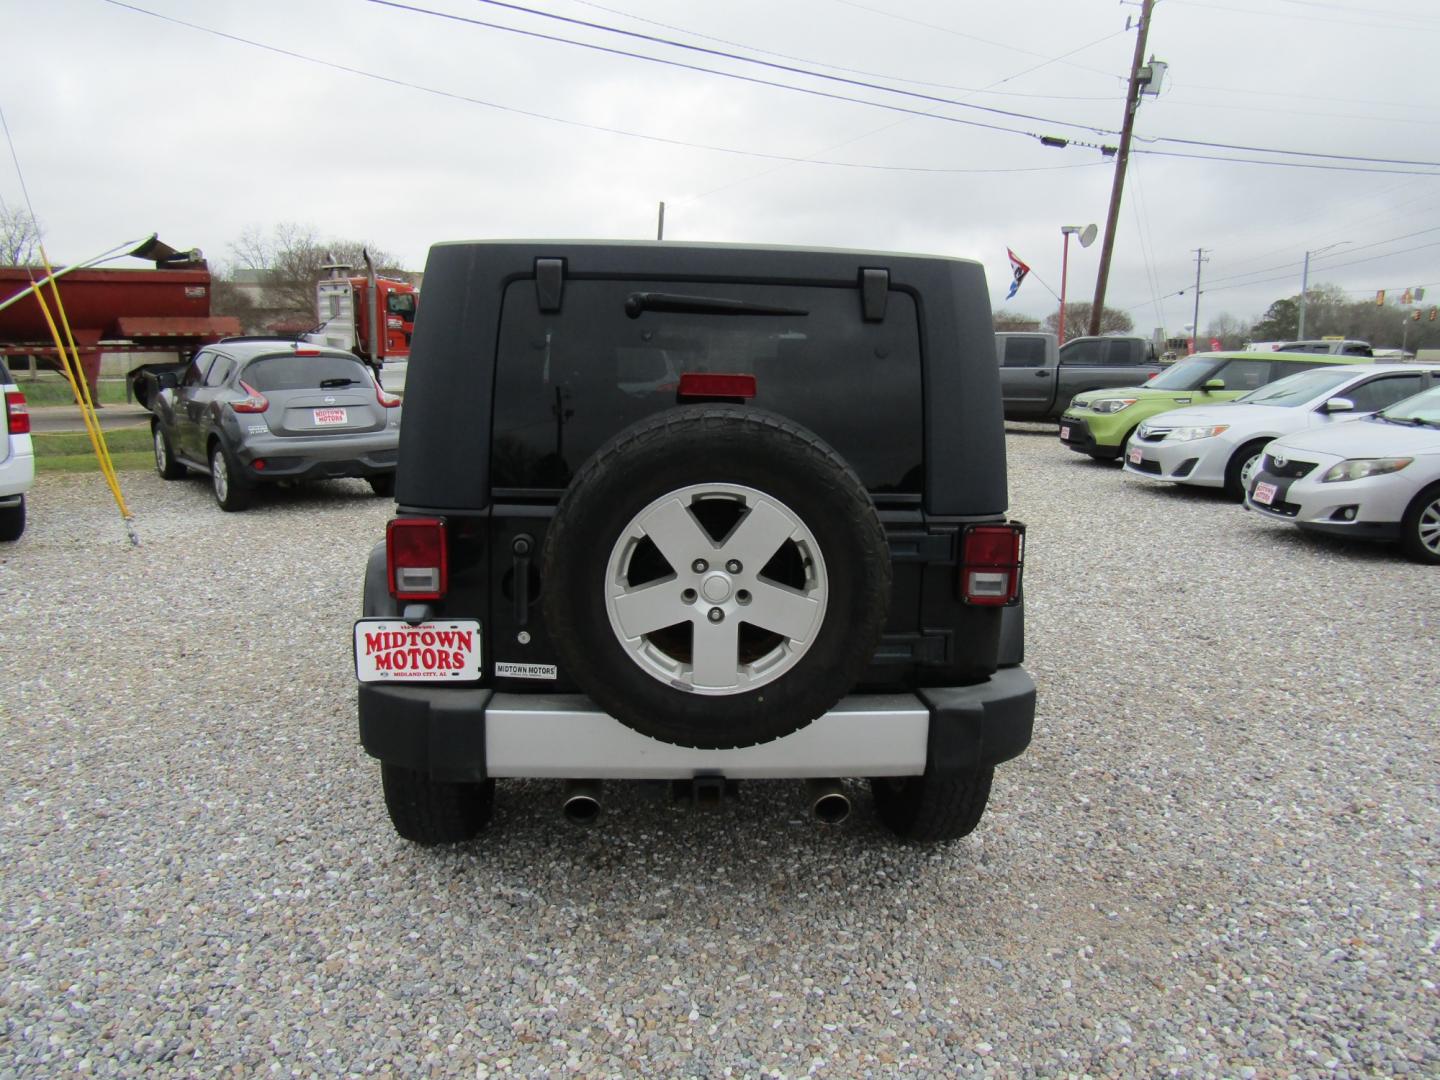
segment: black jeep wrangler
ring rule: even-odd
[[[658,243],[466,242],[431,249],[408,379],[396,493],[399,509],[367,565],[362,619],[354,627],[361,742],[381,763],[386,804],[398,833],[421,844],[467,840],[488,821],[496,777],[568,778],[568,814],[579,820],[598,812],[603,779],[679,781],[699,797],[746,778],[805,778],[817,817],[838,821],[850,806],[839,777],[868,777],[881,821],[904,837],[934,840],[967,835],[983,816],[995,765],[1021,753],[1030,741],[1036,690],[1021,665],[1023,525],[1008,520],[1002,411],[984,270],[973,262],[898,254]]]

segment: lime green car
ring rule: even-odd
[[[1099,460],[1113,460],[1121,457],[1128,439],[1142,421],[1169,410],[1230,400],[1282,377],[1325,364],[1355,362],[1355,356],[1268,352],[1221,352],[1198,354],[1182,359],[1141,386],[1090,391],[1076,396],[1060,418],[1059,437],[1066,447]]]

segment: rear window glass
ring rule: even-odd
[[[1003,354],[1002,367],[1043,367],[1046,359],[1046,340],[1042,338],[1003,338]]]
[[[521,281],[508,287],[504,300],[494,396],[492,482],[499,488],[544,489],[562,488],[599,446],[632,422],[675,405],[680,375],[691,372],[755,374],[757,395],[749,403],[795,420],[828,441],[874,492],[920,493],[922,481],[922,416],[918,315],[911,297],[891,290],[883,322],[864,323],[856,289],[682,282],[567,281],[561,312],[540,313],[533,282]],[[799,311],[805,314],[729,314],[643,311],[637,319],[626,316],[626,298],[639,291],[744,301]]]
[[[329,386],[345,385],[341,380],[363,385],[369,382],[367,370],[358,360],[334,356],[302,356],[280,355],[255,360],[245,367],[240,378],[254,389],[263,392],[320,388],[322,381]]]

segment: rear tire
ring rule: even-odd
[[[0,542],[12,542],[18,540],[24,532],[26,523],[26,503],[24,494],[16,506],[0,509]]]
[[[464,842],[472,839],[490,820],[493,812],[494,780],[475,783],[434,781],[416,771],[381,762],[383,791],[388,812],[396,832],[403,838],[425,846]]]
[[[1440,564],[1440,485],[1434,485],[1420,493],[1408,508],[1402,521],[1401,545],[1407,556],[1419,562],[1431,564]]]
[[[392,498],[395,490],[395,475],[391,474],[373,475],[366,478],[374,494],[378,497]]]
[[[919,776],[872,778],[870,783],[878,816],[886,827],[902,838],[925,842],[954,840],[968,835],[977,827],[985,811],[994,775],[994,767],[983,767],[968,775],[941,777],[927,774]]]
[[[249,506],[252,498],[252,489],[240,476],[234,460],[222,443],[217,440],[212,446],[210,456],[212,491],[220,508],[227,512],[243,511]]]

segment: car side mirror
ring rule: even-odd
[[[1212,379],[1205,382],[1202,387],[1203,390],[1208,392],[1213,391],[1217,391],[1225,389],[1225,382],[1221,379]]]
[[[1354,410],[1355,406],[1352,400],[1342,397],[1335,397],[1326,401],[1322,407],[1322,411],[1328,414],[1342,412],[1349,412]]]
[[[161,372],[156,375],[157,387],[162,390],[167,389],[174,389],[178,387],[179,383],[179,377],[177,373],[173,372]]]

